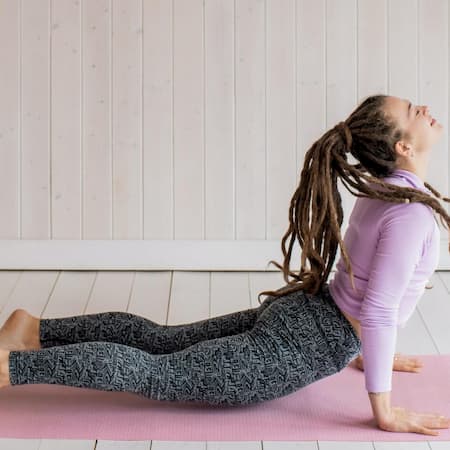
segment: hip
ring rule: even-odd
[[[345,366],[361,352],[361,341],[355,329],[336,304],[330,294],[327,285],[324,285],[322,291],[315,295],[308,294],[300,290],[277,298],[273,297],[267,297],[261,305],[255,325],[254,331],[268,335],[287,346],[298,348],[301,352],[305,352],[305,347],[327,349],[330,356],[334,359],[339,370]]]

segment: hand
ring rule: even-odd
[[[419,372],[421,367],[423,367],[423,363],[419,359],[405,356],[400,353],[396,353],[394,358],[393,365],[393,371],[414,372]],[[364,370],[363,359],[362,355],[358,355],[358,356],[355,360],[355,366],[359,369],[363,371]]]
[[[420,368],[423,367],[423,363],[419,359],[405,356],[400,353],[396,353],[394,358],[393,367],[393,371],[416,372],[420,372]]]
[[[363,361],[363,357],[360,355],[358,355],[356,359],[354,361],[355,366],[360,370],[362,371],[364,370]]]
[[[410,432],[429,435],[438,436],[439,432],[433,429],[439,429],[450,428],[450,419],[442,415],[437,414],[417,413],[410,411],[400,407],[391,407],[390,415],[380,423],[377,424],[379,428],[386,431],[397,432]]]

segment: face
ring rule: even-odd
[[[433,122],[433,117],[430,113],[429,108],[425,105],[416,105],[408,100],[392,96],[390,96],[386,99],[385,110],[390,116],[394,118],[404,132],[408,132],[410,138],[397,142],[395,147],[400,157],[409,157],[412,153],[416,156],[427,156],[435,142],[438,141],[443,131],[443,126],[435,118]]]

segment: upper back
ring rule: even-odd
[[[381,199],[357,198],[349,219],[349,223],[343,240],[350,258],[356,291],[353,290],[343,258],[339,259],[334,277],[330,282],[330,291],[337,304],[348,313],[359,320],[361,319],[361,303],[369,287],[374,301],[378,294],[380,302],[399,301],[399,323],[403,326],[411,314],[418,299],[423,292],[427,281],[436,268],[439,260],[439,230],[431,207],[420,202],[408,203],[392,203]],[[383,179],[386,183],[415,188],[429,192],[418,175],[405,170],[397,169],[392,175]],[[403,275],[408,277],[408,282],[401,299],[389,298],[390,292],[396,292]],[[407,267],[407,263],[413,266],[411,274],[401,274],[401,267]],[[402,258],[413,258],[417,261],[407,261],[402,265]]]

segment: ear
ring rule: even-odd
[[[394,147],[397,154],[402,157],[406,157],[411,156],[412,150],[412,148],[411,144],[409,144],[401,140],[396,142]]]

